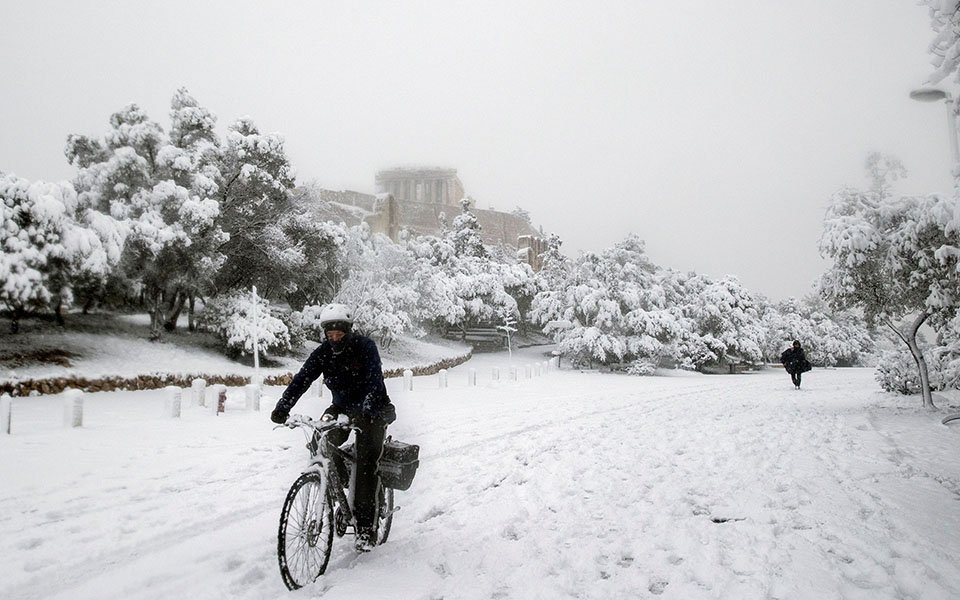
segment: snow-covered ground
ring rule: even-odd
[[[943,414],[921,411],[918,399],[879,393],[871,369],[813,370],[797,392],[781,370],[721,377],[690,374],[644,378],[563,370],[526,380],[509,381],[506,355],[480,355],[449,373],[450,388],[439,389],[437,376],[416,378],[414,391],[402,391],[402,379],[387,381],[400,415],[392,435],[421,446],[422,465],[411,490],[396,494],[400,506],[388,544],[358,557],[345,540],[337,540],[326,576],[294,595],[283,587],[276,564],[276,526],[283,497],[307,459],[300,432],[272,429],[266,405],[260,413],[242,411],[240,390],[232,390],[227,412],[217,417],[186,402],[181,419],[163,418],[163,391],[89,394],[83,428],[63,429],[60,397],[14,398],[12,436],[0,435],[0,598],[126,599],[322,597],[326,599],[749,598],[959,598],[960,587],[960,426],[940,424]],[[325,401],[311,395],[296,410],[317,416]],[[545,359],[530,349],[514,359],[518,366]],[[467,369],[477,369],[478,386],[467,387]],[[491,382],[492,366],[501,367],[501,381]]]

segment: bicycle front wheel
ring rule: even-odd
[[[300,476],[290,488],[281,511],[278,538],[278,558],[281,575],[286,586],[292,591],[315,581],[325,571],[331,552],[333,537],[332,503],[327,490],[325,473],[311,472]]]

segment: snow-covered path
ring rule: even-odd
[[[396,438],[421,445],[422,465],[411,490],[397,493],[398,511],[389,543],[359,557],[344,540],[337,542],[326,576],[297,596],[344,599],[603,598],[960,598],[960,432],[960,427],[940,425],[938,416],[916,408],[917,400],[878,393],[870,370],[815,370],[798,393],[781,370],[734,376],[684,375],[646,378],[560,370],[531,380],[506,381],[505,356],[484,354],[450,372],[450,389],[439,390],[436,376],[416,379],[414,392],[401,391],[401,380],[388,381],[401,418],[390,430]],[[83,429],[62,430],[58,397],[18,400],[14,408],[14,434],[0,439],[0,553],[2,598],[288,598],[276,568],[275,529],[282,498],[307,458],[299,432],[272,430],[266,414],[232,410],[216,418],[199,408],[185,410],[182,420],[161,419],[161,391],[91,395]],[[297,408],[318,415],[323,400],[306,398]],[[466,387],[469,367],[478,369],[478,387]],[[503,381],[490,382],[490,366],[500,363]]]

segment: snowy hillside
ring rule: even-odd
[[[387,381],[399,413],[393,436],[421,445],[422,465],[412,488],[396,496],[400,506],[388,544],[358,557],[346,541],[336,540],[328,574],[296,596],[331,599],[630,598],[881,598],[946,599],[960,596],[960,427],[941,425],[942,414],[919,410],[917,399],[877,392],[872,371],[863,369],[813,370],[797,392],[781,370],[726,376],[687,374],[642,378],[564,370],[509,382],[506,355],[482,355],[449,372],[450,388],[440,390],[436,376],[416,378],[414,391],[401,391],[401,379]],[[299,432],[273,429],[266,414],[242,411],[237,390],[232,390],[228,411],[217,418],[199,408],[187,408],[180,420],[162,418],[163,392],[103,393],[88,396],[84,427],[63,430],[59,397],[15,398],[13,435],[0,437],[0,550],[2,598],[264,599],[293,597],[282,584],[276,565],[276,525],[283,497],[307,459]],[[305,398],[296,410],[317,415],[325,399]],[[514,361],[521,366],[544,358],[529,351]],[[467,387],[468,368],[477,368],[478,386]],[[501,381],[490,381],[494,365],[501,366]]]
[[[149,342],[149,317],[144,314],[120,315],[71,315],[66,328],[38,321],[29,321],[25,333],[16,335],[0,334],[0,381],[77,376],[89,378],[112,376],[128,377],[146,373],[191,374],[234,374],[250,377],[254,372],[251,356],[239,361],[228,359],[216,345],[211,335],[180,330],[166,333],[162,342]],[[462,344],[442,339],[418,340],[408,337],[397,340],[389,350],[380,349],[384,369],[409,368],[432,364],[443,359],[465,355],[470,349]],[[316,346],[316,342],[308,342],[296,354],[263,360],[260,373],[267,375],[296,372],[306,357]],[[45,356],[46,360],[38,360],[37,356]]]

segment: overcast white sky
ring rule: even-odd
[[[171,95],[182,85],[218,117],[221,130],[239,116],[250,115],[262,130],[282,133],[300,182],[315,180],[326,187],[372,192],[375,170],[397,165],[453,166],[481,208],[525,208],[545,231],[561,235],[567,255],[606,248],[633,231],[646,240],[649,255],[661,265],[715,275],[736,274],[749,288],[775,298],[804,295],[826,266],[816,249],[829,195],[844,184],[865,185],[863,163],[873,149],[900,156],[910,172],[903,193],[940,192],[950,189],[950,154],[945,107],[913,101],[906,95],[931,73],[927,48],[933,36],[926,9],[909,0],[657,0],[568,2],[511,0],[387,2],[186,2],[1,0],[0,169],[30,179],[71,179],[73,174],[62,153],[67,134],[103,135],[111,113],[135,101],[166,128]]]

